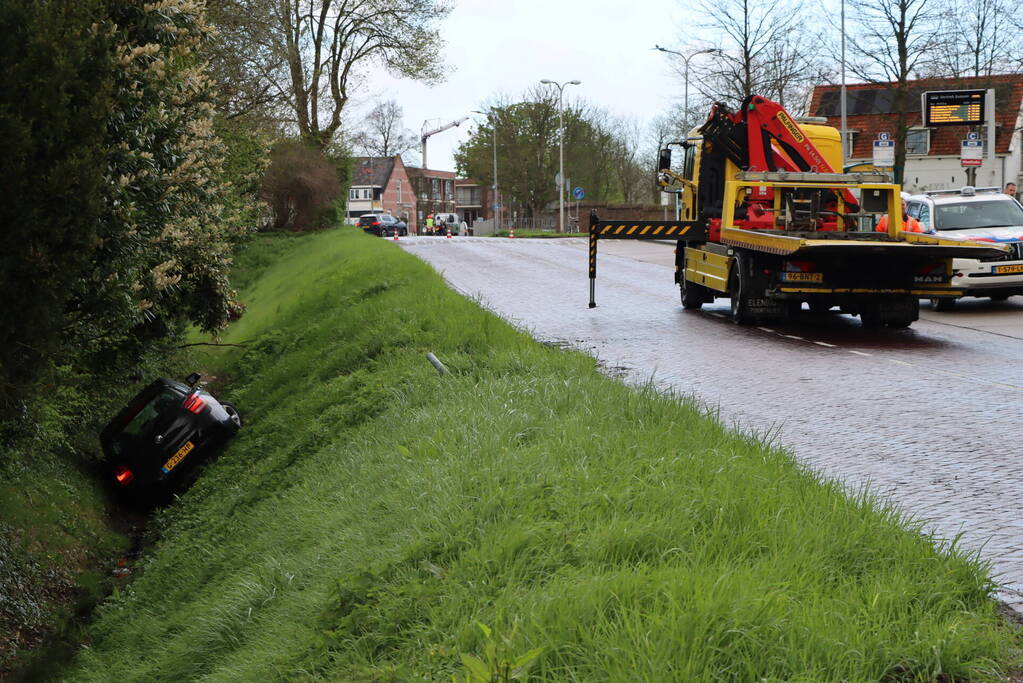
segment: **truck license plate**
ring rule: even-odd
[[[190,441],[184,444],[163,466],[162,471],[167,474],[188,455],[194,448],[194,444]]]
[[[1002,274],[1023,273],[1023,264],[1010,264],[1004,265],[993,266],[993,274]]]
[[[798,281],[807,282],[823,282],[823,273],[817,272],[784,272],[782,275],[782,280],[790,282]]]

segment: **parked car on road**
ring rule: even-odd
[[[958,190],[933,191],[907,199],[907,213],[918,220],[925,229],[933,229],[939,237],[1003,244],[1011,246],[1011,252],[1002,256],[979,260],[955,258],[953,262],[953,286],[965,288],[965,296],[989,297],[995,300],[1003,300],[1012,295],[1023,294],[1023,208],[1016,199],[1001,192],[999,188],[982,188],[964,187]],[[933,299],[936,310],[952,310],[955,302],[954,298]]]
[[[365,214],[360,217],[358,224],[365,232],[379,236],[393,236],[397,231],[399,235],[407,235],[407,226],[392,215],[383,213],[376,213],[374,214]]]
[[[241,426],[240,416],[232,404],[219,401],[198,386],[200,375],[194,372],[184,383],[164,378],[157,379],[142,390],[101,431],[100,439],[110,476],[120,490],[143,502],[147,499],[172,490],[180,484],[187,472],[206,459],[220,446],[236,434]]]

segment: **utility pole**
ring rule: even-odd
[[[564,186],[565,182],[564,169],[564,134],[563,111],[563,91],[566,86],[571,85],[580,85],[582,81],[576,80],[569,81],[563,84],[549,79],[544,79],[539,82],[543,84],[555,85],[559,91],[559,126],[560,130],[559,143],[559,180],[558,184],[559,206],[559,224],[558,233],[565,233],[564,196]]]
[[[492,129],[493,165],[492,202],[493,215],[495,224],[494,225],[495,234],[499,230],[501,205],[498,199],[498,181],[497,158],[496,127],[496,117],[492,115],[492,110],[485,112],[474,110],[472,112],[487,116]]]

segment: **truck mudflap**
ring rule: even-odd
[[[676,240],[680,247],[691,242],[706,242],[708,238],[708,230],[705,223],[698,221],[647,221],[627,220],[601,221],[595,211],[590,215],[589,236],[589,270],[590,292],[589,308],[596,307],[595,290],[597,251],[597,242],[601,239]]]

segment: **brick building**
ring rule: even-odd
[[[1023,125],[1023,75],[1000,75],[987,77],[914,80],[909,82],[907,152],[903,186],[910,192],[961,187],[967,184],[965,168],[960,165],[961,143],[971,129],[965,126],[924,127],[922,118],[921,96],[924,91],[993,89],[995,93],[995,159],[992,165],[985,152],[983,165],[977,168],[976,181],[977,186],[1003,186],[1007,182],[1019,182],[1021,177],[1021,139],[1019,131]],[[895,136],[895,83],[847,85],[847,125],[850,139],[847,143],[847,166],[872,163],[874,142],[882,131]],[[829,125],[840,128],[840,85],[827,85],[814,88],[810,109],[812,115],[826,117]],[[981,140],[987,137],[986,127],[977,127]]]
[[[357,157],[353,159],[352,183],[349,191],[348,218],[354,222],[363,214],[378,212],[387,213],[402,219],[408,224],[410,233],[415,231],[417,212],[417,198],[407,170],[399,155],[392,157]]]
[[[413,167],[407,167],[408,175],[415,191],[418,225],[422,225],[427,215],[439,213],[458,213],[455,188],[457,178],[455,172]]]
[[[493,191],[491,186],[481,184],[473,179],[456,179],[455,186],[457,211],[461,219],[471,225],[477,220],[486,220],[491,218],[493,214]]]

